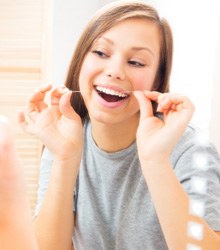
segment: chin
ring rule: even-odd
[[[139,112],[131,116],[125,116],[122,114],[117,114],[102,112],[97,112],[97,111],[93,113],[91,111],[89,114],[90,119],[92,123],[99,123],[107,125],[122,125],[124,124],[127,128],[129,125],[136,124],[138,121],[139,123]]]
[[[95,114],[89,114],[90,119],[93,123],[94,122],[100,123],[108,125],[112,125],[119,122],[117,120],[116,118],[115,120],[115,116],[108,114],[104,113],[106,114],[100,114],[102,113],[97,114],[97,113]]]

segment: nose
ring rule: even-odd
[[[105,75],[110,78],[120,80],[124,80],[125,78],[125,72],[123,64],[124,63],[118,60],[112,60],[112,61],[108,63],[105,69]]]

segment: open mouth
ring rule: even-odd
[[[130,96],[126,93],[117,91],[107,88],[99,86],[96,86],[96,90],[97,92],[105,101],[110,102],[116,102],[120,101],[129,97]]]

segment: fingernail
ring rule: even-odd
[[[65,93],[66,92],[70,90],[68,88],[64,86],[60,86],[59,89],[59,90],[61,93]]]
[[[157,107],[157,112],[163,111],[162,110],[161,104],[160,103]]]

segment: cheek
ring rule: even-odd
[[[86,79],[85,78],[87,74],[86,73],[84,70],[84,67],[82,67],[80,72],[79,79],[79,88],[80,90],[84,89],[86,84],[84,83],[86,83]]]
[[[82,65],[79,78],[79,84],[80,88],[84,88],[83,87],[87,86],[89,79],[91,79],[94,73],[94,62],[91,61],[89,57],[86,57]]]
[[[135,90],[152,90],[154,81],[154,77],[150,74],[142,74],[144,75],[140,74],[134,77],[132,83],[133,81],[133,86]]]

